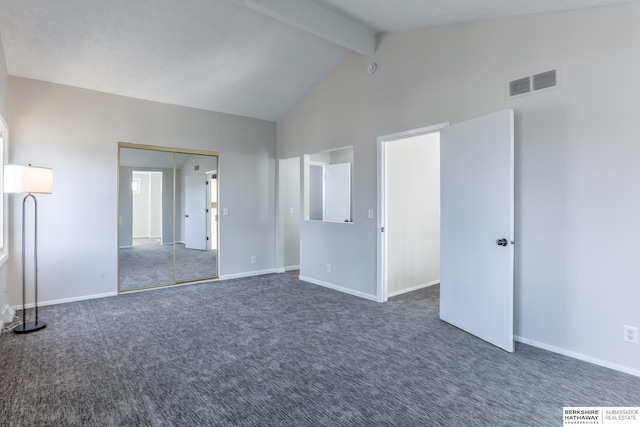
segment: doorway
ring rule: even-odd
[[[397,224],[391,222],[390,207],[393,202],[389,176],[392,156],[389,143],[415,136],[438,132],[440,136],[440,246],[440,319],[510,352],[514,352],[513,325],[514,257],[514,110],[505,109],[451,125],[445,124],[378,138],[379,153],[378,160],[379,227],[378,252],[378,300],[383,303],[390,295],[390,279],[396,280],[390,264],[392,235],[397,234]],[[415,240],[425,239],[425,234],[410,237]],[[421,190],[416,196],[421,198],[426,192]]]
[[[378,210],[378,228],[383,231],[379,242],[378,261],[378,302],[384,302],[391,297],[439,283],[440,243],[439,188],[440,132],[448,123],[437,125],[385,136],[378,138],[379,151],[378,180],[379,205]]]
[[[300,263],[300,222],[302,214],[301,209],[301,188],[300,184],[301,172],[301,161],[299,156],[287,159],[279,159],[278,166],[279,221],[282,232],[282,259],[281,264],[285,272],[295,275],[299,275]]]
[[[413,136],[385,143],[386,157],[386,177],[385,188],[386,200],[387,288],[388,298],[440,283],[440,136],[439,131],[427,134]]]

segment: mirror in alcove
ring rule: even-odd
[[[217,203],[218,156],[183,152],[121,146],[119,172],[119,290],[124,291],[168,285],[217,277],[218,232]]]
[[[304,196],[305,220],[331,222],[352,222],[352,196],[354,155],[353,146],[323,151],[319,153],[304,155]]]

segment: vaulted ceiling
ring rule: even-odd
[[[0,0],[0,31],[9,75],[40,80],[144,99],[269,120],[278,120],[301,98],[316,85],[351,52],[366,55],[374,54],[376,33],[470,21],[624,3],[629,0],[190,0]]]

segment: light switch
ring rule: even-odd
[[[368,209],[368,219],[373,219],[374,217],[374,210],[372,209]]]
[[[292,206],[289,210],[290,215],[291,214],[294,214],[294,209]]]
[[[223,214],[224,216],[228,215],[228,208],[224,207],[226,208],[223,208]]]

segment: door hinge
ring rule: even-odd
[[[385,230],[385,228],[383,227],[381,227],[381,232],[384,232]]]
[[[206,238],[207,242],[209,239],[208,235]]]
[[[209,180],[205,181],[205,185],[209,185],[209,181],[207,181]]]
[[[206,213],[209,213],[209,209],[205,209]]]

